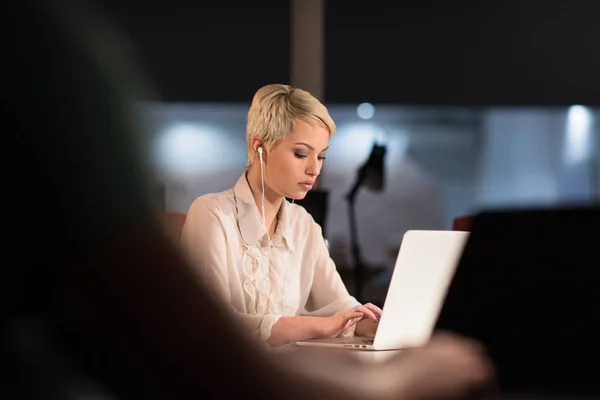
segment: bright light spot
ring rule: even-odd
[[[176,123],[169,127],[164,132],[159,138],[157,145],[158,156],[159,160],[163,166],[170,170],[185,172],[197,172],[218,169],[222,163],[219,159],[219,154],[228,151],[220,139],[220,133],[217,128],[206,125],[187,123]]]
[[[326,164],[326,168],[354,168],[362,163],[366,160],[370,153],[374,142],[386,145],[388,149],[386,156],[386,163],[397,162],[401,162],[408,145],[408,136],[402,132],[398,131],[388,132],[381,125],[371,122],[359,122],[355,123],[340,124],[330,144],[330,148],[327,153],[328,159],[332,163]]]
[[[592,116],[590,112],[585,106],[575,105],[569,108],[567,116],[567,121],[564,154],[565,162],[570,165],[579,163],[585,161],[589,158],[592,144],[591,139]]]
[[[370,119],[374,116],[375,110],[374,106],[370,103],[362,103],[358,105],[357,110],[357,114],[359,118],[364,119]]]
[[[335,159],[344,163],[349,163],[351,164],[363,162],[370,153],[373,142],[377,140],[380,136],[384,135],[383,129],[375,124],[366,122],[364,123],[355,123],[345,124],[338,126],[335,136],[332,138],[328,152],[331,159]]]

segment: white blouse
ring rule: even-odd
[[[267,235],[244,172],[232,189],[223,192],[204,195],[195,199],[188,211],[182,234],[182,245],[202,277],[221,299],[231,306],[232,310],[240,319],[244,327],[258,339],[265,341],[270,337],[272,327],[281,316],[329,316],[350,310],[361,303],[349,294],[330,256],[323,237],[321,228],[303,207],[284,201],[278,215],[277,230],[270,241]],[[349,328],[343,335],[353,335],[353,328]]]

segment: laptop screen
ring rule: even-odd
[[[573,208],[560,209],[490,211],[479,214],[474,219],[470,236],[460,260],[436,326],[436,330],[450,330],[479,340],[486,346],[498,370],[501,389],[506,392],[521,392],[563,394],[600,394],[600,208]]]

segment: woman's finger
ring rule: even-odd
[[[346,321],[354,319],[362,319],[364,315],[361,311],[353,310],[344,314],[344,318]]]
[[[349,328],[358,322],[363,318],[363,314],[362,313],[358,313],[359,315],[352,318],[347,319],[344,326],[344,330],[348,329]]]
[[[377,317],[379,320],[381,317],[382,313],[382,309],[375,305],[371,303],[367,303],[363,305],[365,307],[372,311]]]
[[[363,306],[358,306],[354,309],[361,312],[368,318],[374,321],[374,322],[378,322],[379,320],[373,312],[367,308]]]

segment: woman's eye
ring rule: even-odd
[[[324,156],[319,156],[318,159],[321,160],[321,161],[326,159],[326,157]]]
[[[303,159],[307,157],[307,155],[305,154],[294,152],[296,153],[294,153],[297,158]]]

